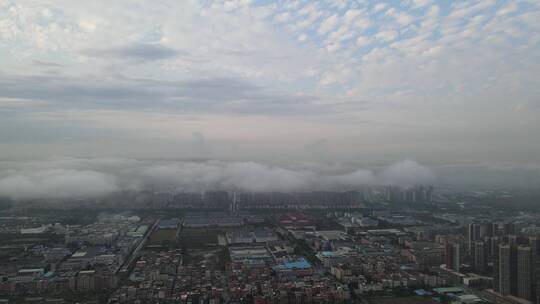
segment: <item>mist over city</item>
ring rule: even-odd
[[[540,303],[540,4],[539,0],[184,0],[112,0],[0,0],[0,303],[158,304],[305,304],[330,303],[389,304],[531,304]]]

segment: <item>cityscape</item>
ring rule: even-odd
[[[0,0],[0,304],[540,304],[540,0]]]
[[[386,186],[364,186],[362,190],[341,192],[326,191],[298,193],[273,192],[259,193],[212,191],[197,193],[124,193],[125,199],[139,202],[129,207],[102,204],[99,208],[56,203],[55,208],[41,208],[35,202],[19,205],[5,201],[0,218],[0,278],[0,303],[520,303],[540,303],[540,208],[525,210],[508,202],[511,192],[442,192],[427,184],[412,187]],[[491,208],[494,201],[501,208]]]

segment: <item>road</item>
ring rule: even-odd
[[[130,267],[137,258],[138,256],[139,251],[143,248],[152,232],[155,230],[160,220],[159,218],[154,221],[154,222],[152,226],[146,233],[135,249],[133,250],[124,263],[119,269],[118,273],[122,275],[127,275],[129,271]]]

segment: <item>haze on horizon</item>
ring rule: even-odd
[[[15,189],[11,183],[54,192],[55,185],[42,185],[51,175],[62,181],[97,179],[101,188],[114,190],[130,180],[122,177],[126,170],[140,175],[139,167],[154,168],[167,159],[173,168],[180,168],[182,178],[200,163],[187,160],[209,160],[201,170],[209,169],[220,185],[238,172],[268,177],[267,188],[273,188],[284,172],[302,181],[284,179],[299,188],[350,184],[349,175],[357,173],[353,184],[380,183],[380,172],[406,163],[413,169],[408,176],[427,171],[431,180],[471,183],[499,174],[500,178],[487,178],[483,183],[503,184],[508,176],[513,184],[536,185],[540,171],[540,2],[532,0],[514,1],[443,1],[421,0],[389,1],[259,1],[239,0],[217,1],[144,1],[0,0],[0,193],[15,196],[27,191],[25,187]],[[121,163],[121,172],[101,167],[106,159]],[[244,183],[234,179],[233,188]],[[469,168],[482,168],[469,175]]]

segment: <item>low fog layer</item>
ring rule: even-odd
[[[401,161],[380,170],[356,169],[339,174],[327,173],[312,169],[291,169],[252,162],[235,162],[213,161],[196,162],[180,161],[144,161],[129,159],[63,159],[59,160],[26,162],[0,162],[0,195],[16,199],[53,198],[84,198],[100,196],[122,190],[139,190],[153,188],[158,191],[193,191],[216,190],[247,191],[301,191],[324,190],[350,190],[366,185],[384,185],[389,184],[408,185],[432,183],[435,176],[432,170],[411,160]]]

